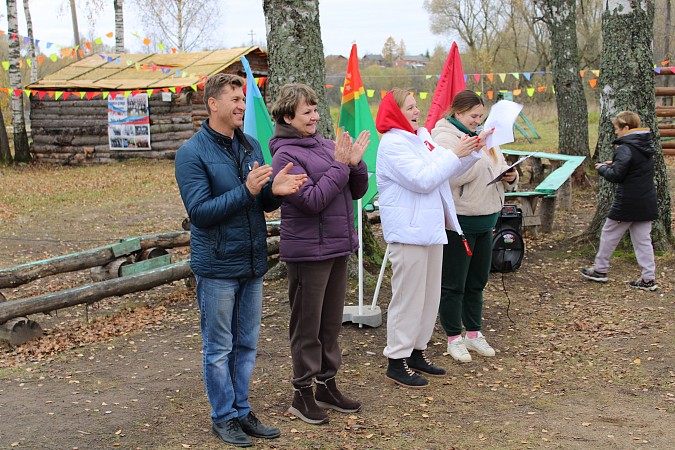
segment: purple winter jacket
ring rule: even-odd
[[[368,176],[366,164],[362,161],[354,168],[334,160],[334,142],[324,138],[318,133],[308,137],[302,137],[290,126],[276,124],[274,137],[270,139],[269,145],[273,160],[273,175],[277,174],[289,162],[293,163],[292,173],[307,173],[308,180],[297,193],[285,197],[281,206],[280,259],[287,262],[302,262],[326,260],[354,253],[358,248],[358,240],[354,225],[353,200],[360,198],[366,193],[368,186]]]

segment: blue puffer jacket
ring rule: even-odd
[[[199,131],[178,150],[175,160],[175,174],[183,202],[191,222],[191,268],[195,274],[209,278],[249,278],[262,276],[268,269],[267,258],[265,217],[263,211],[273,211],[281,205],[281,199],[274,196],[271,190],[271,182],[266,185],[258,196],[253,197],[245,186],[245,180],[255,161],[264,164],[263,156],[258,141],[236,129],[234,140],[214,131],[206,120]]]

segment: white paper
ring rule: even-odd
[[[513,142],[514,140],[513,127],[515,122],[523,107],[523,105],[507,100],[501,100],[492,106],[489,115],[484,124],[484,129],[488,129],[495,128],[494,132],[486,138],[486,144],[488,149],[500,145]]]

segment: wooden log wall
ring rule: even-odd
[[[108,118],[107,111],[108,101],[101,99],[79,99],[55,100],[46,97],[41,100],[36,97],[31,97],[31,119],[34,157],[39,161],[58,164],[81,164],[104,163],[133,158],[162,159],[173,159],[178,148],[198,130],[202,122],[207,116],[201,91],[184,90],[179,94],[173,94],[170,102],[162,101],[161,93],[155,94],[149,98],[150,120],[150,134],[151,150],[110,150],[108,140]]]
[[[675,107],[671,106],[662,106],[656,105],[656,116],[659,118],[670,118],[664,120],[672,120],[675,115]],[[671,138],[675,137],[675,126],[671,123],[663,122],[665,123],[659,123],[658,127],[661,138]],[[675,156],[675,140],[661,140],[663,155]],[[656,96],[667,97],[675,96],[675,87],[656,87]],[[660,74],[663,75],[670,75],[672,74],[669,69],[662,68]]]

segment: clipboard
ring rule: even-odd
[[[487,184],[487,186],[491,185],[499,181],[503,178],[505,174],[527,159],[536,154],[538,152],[534,152],[530,154],[525,156],[524,156],[516,161],[515,163],[511,165],[505,170]]]

